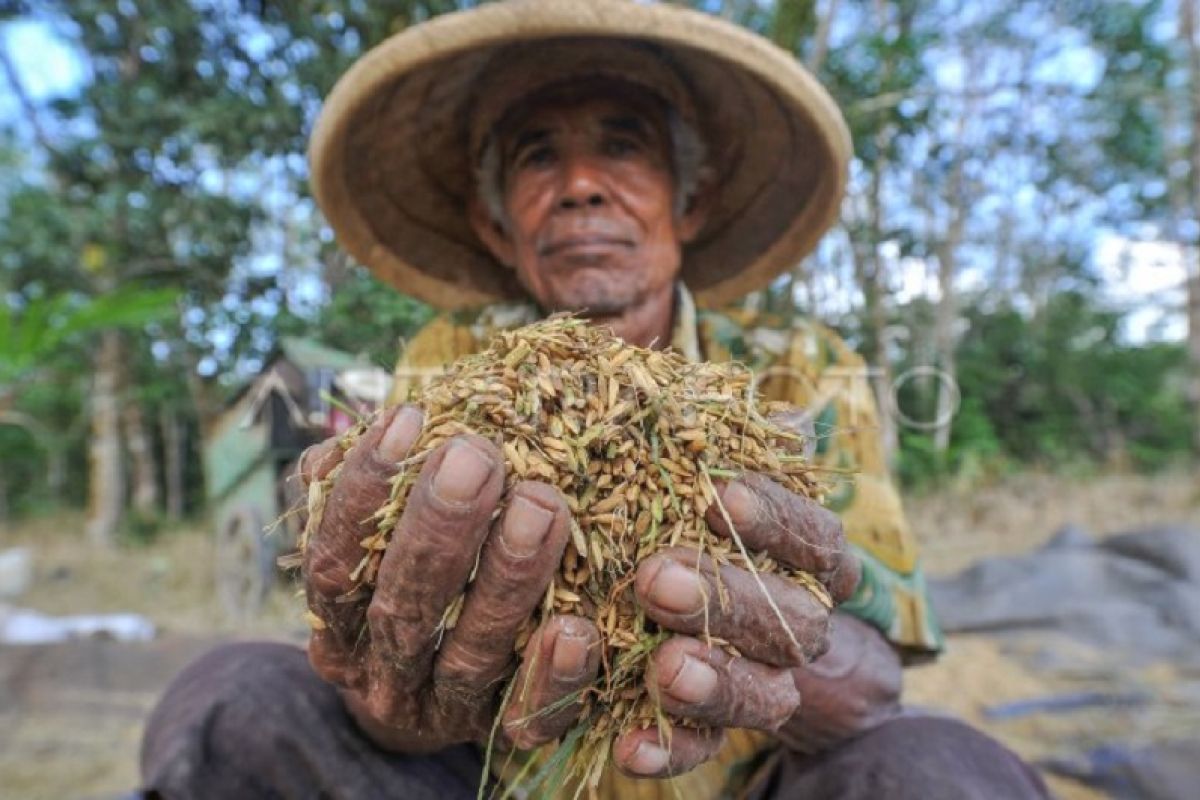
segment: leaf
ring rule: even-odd
[[[94,299],[71,315],[62,327],[63,337],[92,330],[119,328],[135,328],[154,322],[165,320],[175,315],[179,291],[174,289],[156,289],[126,288]]]

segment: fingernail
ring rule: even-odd
[[[419,409],[409,406],[398,411],[386,429],[378,444],[378,454],[383,460],[395,462],[404,459],[419,435],[422,426],[423,416]]]
[[[756,520],[758,509],[758,500],[754,492],[741,481],[731,481],[726,487],[722,495],[722,501],[735,527],[752,524]]]
[[[586,637],[560,632],[556,638],[552,656],[552,667],[556,678],[567,681],[576,680],[583,677],[588,665],[588,641]]]
[[[538,552],[549,530],[554,517],[553,512],[523,497],[518,496],[514,499],[505,516],[504,528],[502,540],[507,550],[513,555],[519,558],[527,558]]]
[[[684,656],[682,665],[667,688],[668,692],[680,701],[691,704],[699,704],[709,700],[717,687],[718,675],[711,666],[691,656]]]
[[[701,610],[705,602],[704,594],[700,584],[700,578],[694,571],[669,560],[662,567],[654,578],[649,591],[649,599],[663,610],[675,613],[695,613]]]
[[[649,741],[644,741],[638,745],[628,764],[629,770],[645,775],[657,775],[666,771],[668,764],[669,754],[665,749]]]
[[[491,459],[470,443],[459,438],[451,441],[432,485],[433,493],[444,502],[463,503],[474,499],[490,475],[492,467]]]

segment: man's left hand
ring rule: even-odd
[[[640,564],[635,582],[635,591],[649,618],[677,634],[657,648],[649,669],[651,690],[658,694],[664,711],[704,727],[674,727],[670,748],[661,748],[655,728],[627,733],[614,744],[614,760],[624,772],[644,778],[684,773],[716,755],[721,745],[723,727],[735,727],[777,732],[799,719],[803,682],[796,673],[829,649],[829,611],[810,590],[776,575],[760,575],[770,600],[753,574],[739,567],[717,565],[691,548],[671,548]],[[813,574],[839,603],[853,593],[859,578],[859,562],[847,547],[839,517],[814,501],[790,492],[762,475],[751,474],[718,488],[722,503],[742,542],[751,551],[766,550],[778,563]],[[729,525],[715,503],[705,519],[717,535],[730,536]],[[706,634],[728,641],[743,655],[738,658],[702,640]]]
[[[903,675],[901,661],[896,651],[876,628],[850,614],[835,612],[833,616],[829,651],[807,667],[793,671],[793,677],[803,700],[800,710],[777,733],[778,738],[791,749],[810,755],[829,749],[852,737],[870,730],[899,714]]]

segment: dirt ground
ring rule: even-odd
[[[159,627],[160,635],[153,643],[129,644],[95,640],[48,646],[0,646],[0,787],[5,798],[116,798],[136,785],[138,745],[142,721],[170,677],[194,656],[216,642],[237,637],[265,637],[302,642],[305,630],[294,588],[282,585],[271,597],[264,615],[251,623],[225,618],[213,594],[213,548],[207,532],[199,527],[174,531],[151,546],[101,551],[86,545],[80,518],[63,515],[0,531],[0,548],[27,544],[35,549],[36,582],[18,604],[49,614],[132,612],[144,614]],[[1023,552],[1041,543],[1068,521],[1102,534],[1163,522],[1200,521],[1200,489],[1194,475],[1180,474],[1152,478],[1111,475],[1083,480],[1023,475],[989,487],[909,498],[909,514],[923,541],[928,572],[948,575],[984,555]],[[936,663],[907,672],[906,701],[950,711],[976,723],[1031,760],[1053,754],[1065,744],[1120,731],[1129,722],[1111,713],[1086,712],[999,722],[985,718],[983,708],[997,703],[1043,696],[1064,689],[1063,684],[1028,670],[986,637],[954,637],[945,656]],[[1060,797],[1081,799],[1099,796],[1070,781],[1055,779],[1051,784]],[[1135,677],[1168,686],[1174,677],[1168,668]],[[1093,687],[1105,678],[1085,675],[1067,688]]]

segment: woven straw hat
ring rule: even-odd
[[[455,309],[522,296],[513,271],[496,262],[471,230],[467,211],[481,139],[514,101],[547,85],[575,78],[617,78],[648,88],[677,110],[701,134],[716,181],[715,198],[704,229],[683,253],[683,279],[701,304],[714,307],[762,287],[809,252],[838,214],[851,147],[845,123],[830,96],[790,55],[757,35],[712,16],[663,5],[644,5],[626,0],[510,0],[440,17],[400,32],[366,54],[342,77],[329,96],[309,144],[313,194],[344,247],[383,280],[442,309]]]

